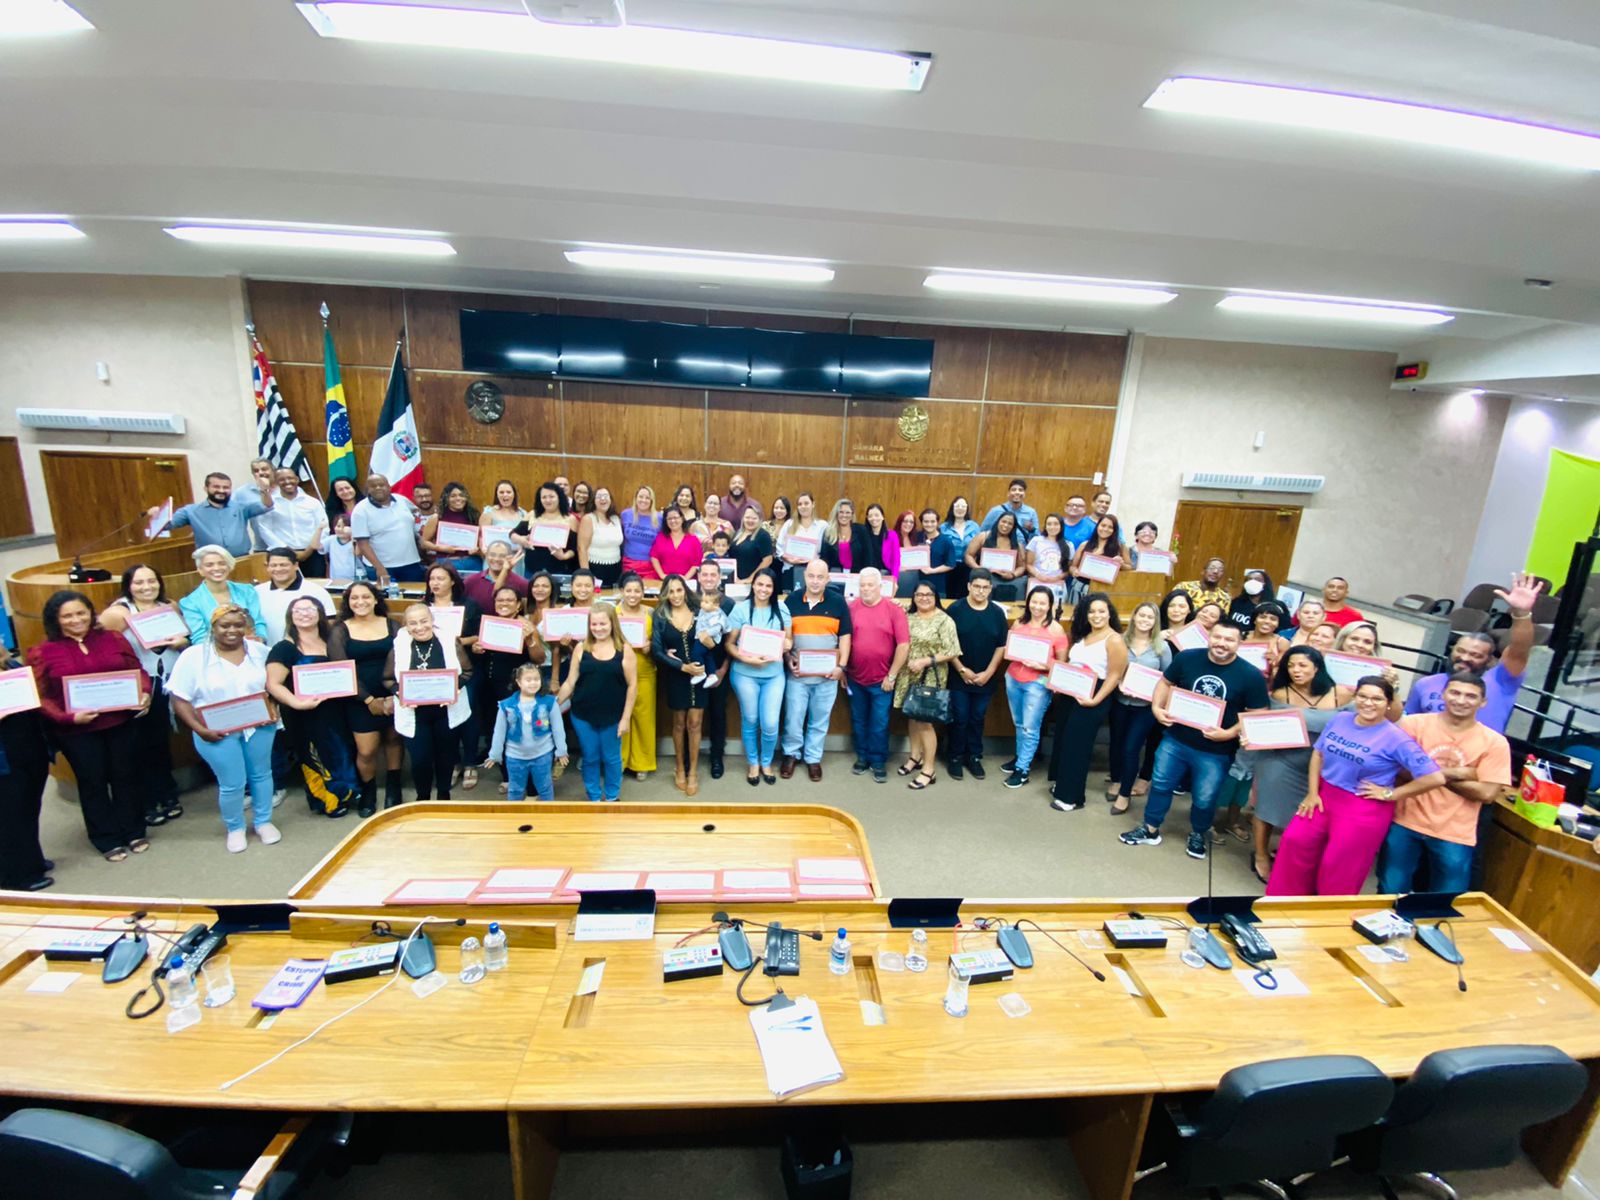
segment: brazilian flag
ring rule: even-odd
[[[325,402],[326,435],[328,463],[328,482],[330,493],[335,480],[343,478],[356,483],[356,463],[348,411],[344,394],[339,366],[330,329],[325,324],[324,331]]]

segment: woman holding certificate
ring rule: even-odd
[[[769,569],[758,571],[751,583],[751,595],[736,603],[728,618],[727,651],[731,660],[729,676],[740,706],[742,739],[747,759],[747,783],[756,787],[762,780],[774,786],[777,780],[771,769],[777,748],[780,713],[785,692],[784,656],[790,646],[790,616],[786,604],[776,595],[776,575]]]
[[[802,491],[796,496],[793,516],[784,522],[775,537],[775,545],[781,564],[780,572],[787,592],[796,589],[803,580],[805,564],[812,559],[821,555],[825,529],[824,523],[816,517],[814,495],[808,491]]]
[[[992,528],[981,531],[968,543],[964,558],[967,569],[983,566],[990,571],[994,581],[992,598],[1003,601],[1019,599],[1021,581],[1026,575],[1025,548],[1014,513],[1004,510]],[[1051,592],[1052,608],[1055,596]]]
[[[651,650],[653,635],[653,611],[643,604],[644,588],[642,580],[634,573],[620,579],[621,599],[617,609],[617,622],[624,641],[635,651],[636,697],[627,734],[621,738],[624,770],[632,773],[642,782],[657,769],[657,740],[656,717],[657,669]]]
[[[587,797],[591,801],[618,802],[622,777],[621,738],[627,734],[636,696],[636,654],[623,639],[613,606],[599,602],[589,609],[587,638],[574,649],[571,667],[557,694],[558,704],[570,700],[572,724],[582,747],[581,770]]]
[[[435,628],[443,635],[456,637],[469,651],[476,641],[482,612],[477,603],[466,595],[466,584],[454,565],[440,561],[430,567],[425,578],[425,602],[429,605],[434,617]],[[476,786],[479,757],[480,731],[475,715],[458,728],[458,761],[465,766],[460,772],[463,789],[470,790]]]
[[[360,785],[348,743],[347,698],[354,695],[356,683],[353,662],[329,663],[327,644],[331,631],[330,621],[315,599],[303,596],[289,604],[284,638],[267,653],[266,692],[277,702],[286,735],[299,763],[309,811],[332,818],[344,817],[360,795]]]
[[[1058,622],[1054,595],[1048,587],[1034,587],[1027,596],[1023,613],[1008,635],[1005,656],[1008,662],[1004,685],[1016,732],[1015,755],[1001,767],[1008,773],[1003,785],[1013,789],[1028,785],[1031,766],[1039,744],[1043,719],[1049,706],[1051,695],[1046,680],[1052,661],[1064,661],[1071,641]],[[1009,512],[1002,515],[997,526],[1016,519]],[[980,534],[974,545],[988,535]]]
[[[278,714],[267,693],[267,646],[249,637],[250,615],[236,606],[216,607],[210,619],[210,636],[183,652],[167,685],[179,720],[192,731],[195,748],[218,780],[218,804],[230,854],[246,850],[245,794],[248,787],[251,800],[250,822],[264,846],[281,842],[281,834],[272,821],[273,777],[271,759]]]
[[[1123,637],[1127,666],[1110,710],[1110,788],[1107,795],[1115,815],[1127,812],[1132,797],[1146,793],[1161,729],[1150,709],[1155,687],[1171,661],[1172,650],[1158,630],[1160,613],[1155,605],[1145,601],[1134,608]]]
[[[570,575],[577,562],[577,523],[569,512],[569,503],[565,495],[554,483],[547,482],[539,486],[534,510],[510,531],[513,542],[526,549],[523,573],[528,574],[541,570]]]
[[[1127,647],[1121,637],[1122,626],[1114,605],[1106,594],[1092,591],[1076,607],[1072,617],[1068,663],[1092,673],[1093,682],[1082,672],[1071,672],[1061,702],[1064,708],[1056,724],[1052,769],[1052,808],[1065,813],[1085,808],[1087,780],[1096,735],[1114,703],[1112,698],[1125,675],[1128,661]]]
[[[384,671],[384,684],[394,695],[393,722],[408,751],[418,801],[451,798],[450,789],[459,750],[459,736],[453,732],[472,717],[468,687],[473,667],[458,638],[437,636],[428,605],[410,604],[404,611],[404,627],[396,632]]]
[[[956,624],[940,605],[938,596],[930,582],[924,580],[917,584],[912,595],[912,611],[908,614],[909,648],[904,669],[897,675],[892,705],[902,711],[912,686],[930,685],[941,690],[948,686],[949,664],[962,654]],[[923,790],[936,784],[937,737],[939,728],[933,722],[908,716],[909,746],[908,759],[897,771],[901,776],[915,775],[907,786],[912,790]]]
[[[125,570],[121,579],[121,596],[99,615],[100,627],[124,635],[151,683],[151,702],[146,714],[134,722],[141,768],[140,781],[146,825],[152,828],[182,816],[183,809],[172,773],[171,748],[172,719],[165,685],[181,652],[189,646],[186,623],[166,595],[163,577],[154,568],[140,563]]]
[[[53,744],[65,755],[76,779],[80,806],[89,840],[107,861],[118,862],[149,848],[143,816],[145,797],[139,785],[139,739],[134,718],[150,704],[148,679],[128,642],[121,635],[96,627],[92,603],[80,592],[65,590],[54,593],[45,604],[41,617],[46,639],[27,650],[27,662],[34,672],[45,725]]]
[[[198,586],[178,602],[178,607],[186,622],[191,645],[199,645],[210,640],[211,632],[210,617],[217,606],[228,605],[242,608],[251,619],[252,626],[249,636],[265,641],[267,631],[256,588],[250,584],[231,581],[230,576],[236,564],[236,558],[221,545],[211,544],[196,548],[193,554],[200,580]]]
[[[696,571],[704,556],[702,544],[689,530],[683,514],[676,506],[669,506],[662,514],[661,532],[655,537],[649,552],[651,578],[661,579],[670,574],[688,575]]]
[[[1031,586],[1043,586],[1050,589],[1059,607],[1067,602],[1069,591],[1069,573],[1073,560],[1073,546],[1065,539],[1063,518],[1059,514],[1051,512],[1043,517],[1043,530],[1031,538],[1026,547],[1026,570]]]
[[[608,488],[600,487],[593,492],[592,509],[579,519],[577,548],[579,565],[590,570],[602,587],[614,587],[622,574],[623,531],[621,520],[615,510],[612,495]]]
[[[1109,587],[1114,583],[1119,572],[1132,567],[1131,553],[1121,538],[1119,524],[1115,516],[1107,514],[1098,517],[1094,532],[1078,547],[1072,560],[1073,594],[1074,601],[1092,589]]]
[[[752,507],[747,507],[741,517],[741,525],[732,542],[731,553],[735,561],[734,583],[749,584],[756,573],[773,565],[774,547],[771,538],[761,525],[759,512]]]
[[[675,787],[691,796],[698,793],[697,768],[704,711],[713,696],[697,684],[706,675],[706,667],[695,658],[696,614],[689,601],[689,593],[683,577],[674,575],[664,579],[652,626],[652,656],[665,690],[666,705],[673,716],[672,736],[675,756]]]
[[[401,759],[403,746],[393,724],[393,696],[384,679],[385,666],[390,654],[397,625],[389,616],[386,601],[371,584],[359,580],[348,587],[342,599],[339,619],[333,624],[328,645],[330,660],[354,660],[357,674],[356,702],[347,711],[356,749],[356,768],[362,786],[357,815],[368,817],[376,811],[377,772],[380,749],[386,761],[385,808],[402,803]]]
[[[458,730],[472,728],[474,740],[472,757],[460,761],[469,765],[479,761],[476,740],[483,729],[492,729],[497,705],[516,690],[515,677],[518,669],[525,661],[543,665],[551,656],[534,620],[525,614],[523,601],[513,586],[505,585],[494,590],[491,612],[478,618],[477,635],[467,646],[473,666],[468,692],[474,717],[458,725]],[[529,581],[530,593],[537,587],[548,598],[553,591],[550,575],[540,571]]]
[[[467,489],[459,482],[450,482],[445,485],[440,498],[439,511],[425,520],[420,537],[421,548],[426,554],[436,556],[437,561],[454,566],[460,572],[469,574],[481,570],[479,512],[471,503]]]
[[[660,521],[655,508],[655,497],[652,488],[643,486],[637,489],[633,505],[621,514],[620,521],[623,531],[622,570],[636,572],[647,581],[656,581],[662,578],[651,563],[651,551],[660,529]]]
[[[936,510],[929,508],[924,510],[916,517],[919,523],[909,542],[901,551],[901,565],[903,574],[909,576],[913,585],[927,583],[941,600],[949,595],[948,582],[959,561],[960,553],[953,539],[945,534],[941,528]]]
[[[858,573],[870,564],[867,530],[854,522],[855,506],[849,498],[841,498],[834,504],[824,531],[821,555],[833,572]]]

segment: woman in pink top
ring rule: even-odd
[[[1016,733],[1015,756],[1001,767],[1008,773],[1003,786],[1017,789],[1028,784],[1031,765],[1039,746],[1043,719],[1049,707],[1051,696],[1046,680],[1047,673],[1018,661],[1009,661],[1005,678],[1005,687]],[[1010,632],[1025,634],[1050,643],[1050,660],[1066,661],[1071,639],[1057,621],[1058,613],[1054,594],[1049,587],[1038,586],[1029,591],[1023,613]]]
[[[684,514],[678,506],[674,505],[664,509],[662,516],[662,531],[655,539],[650,552],[651,564],[657,577],[663,579],[672,574],[691,576],[696,572],[703,559],[703,550],[701,541],[688,531]]]

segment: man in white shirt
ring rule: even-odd
[[[276,496],[273,509],[251,522],[258,541],[263,548],[286,547],[293,550],[302,570],[317,577],[324,574],[320,545],[327,526],[325,506],[314,497],[301,490],[299,480],[293,471],[285,468],[275,472]]]
[[[372,473],[367,480],[367,497],[357,504],[351,514],[352,533],[357,547],[357,554],[373,566],[379,587],[386,587],[392,582],[421,582],[425,579],[412,508],[408,501],[393,495],[387,477]]]
[[[261,611],[266,629],[266,644],[270,647],[284,639],[287,609],[293,601],[303,596],[314,598],[331,618],[336,609],[328,592],[318,584],[307,581],[300,572],[294,552],[288,547],[276,547],[267,552],[266,567],[269,581],[256,584]]]

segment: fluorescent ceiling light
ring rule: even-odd
[[[1110,280],[1082,277],[1016,274],[1012,273],[939,269],[924,279],[924,286],[937,291],[980,296],[1073,302],[1121,304],[1152,306],[1164,304],[1176,298],[1177,293],[1147,282]]]
[[[0,37],[26,37],[89,30],[94,28],[90,22],[63,0],[6,0],[0,7]]]
[[[23,215],[0,215],[0,241],[39,241],[83,239],[85,235],[64,216],[27,214]]]
[[[689,70],[750,77],[889,90],[921,91],[932,56],[650,26],[595,27],[542,22],[525,13],[341,0],[297,3],[297,7],[321,37],[519,53],[548,57]]]
[[[1249,314],[1410,326],[1440,325],[1454,319],[1451,314],[1416,305],[1392,302],[1281,293],[1234,293],[1218,301],[1215,307],[1227,311]]]
[[[834,271],[820,260],[767,256],[752,257],[722,252],[643,247],[595,246],[565,252],[565,257],[573,264],[596,269],[690,277],[797,283],[826,283],[834,278]]]
[[[355,252],[417,257],[448,257],[457,253],[448,242],[422,232],[354,227],[318,227],[290,224],[266,226],[214,222],[177,225],[165,229],[166,233],[181,240],[211,245]]]
[[[1421,104],[1281,86],[1190,77],[1176,77],[1165,80],[1144,103],[1145,108],[1353,134],[1567,167],[1600,171],[1600,136]]]

